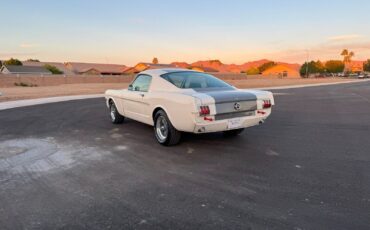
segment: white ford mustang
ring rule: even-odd
[[[201,133],[218,132],[223,132],[228,136],[235,136],[241,133],[244,128],[254,126],[263,123],[267,117],[271,114],[271,107],[275,104],[272,92],[253,90],[241,90],[234,87],[211,75],[194,71],[182,69],[156,69],[140,72],[126,90],[108,90],[105,92],[106,102],[110,110],[111,121],[116,124],[123,122],[125,117],[154,126],[155,137],[160,144],[167,145],[176,145],[180,140],[181,132]]]

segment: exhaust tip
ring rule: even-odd
[[[198,129],[198,131],[199,133],[204,132],[206,131],[205,127],[202,127]]]

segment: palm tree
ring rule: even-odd
[[[341,56],[343,56],[343,62],[346,63],[350,63],[352,59],[353,56],[355,56],[355,53],[352,51],[349,52],[347,49],[343,49],[342,53],[341,51]]]
[[[352,60],[352,57],[356,55],[355,54],[353,51],[348,51],[347,49],[343,49],[342,53],[341,51],[341,56],[343,56],[343,61],[345,65],[345,71],[350,72],[351,70],[350,64]]]

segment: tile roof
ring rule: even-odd
[[[87,71],[91,69],[94,69],[102,73],[123,73],[123,71],[126,67],[125,65],[111,64],[107,64],[89,63],[67,62],[68,63],[65,63],[67,67],[68,68],[73,71],[77,73],[82,73]]]
[[[36,66],[43,67],[45,65],[49,65],[54,66],[59,69],[59,70],[63,72],[63,74],[68,75],[74,75],[75,73],[66,67],[64,63],[58,62],[36,62],[28,61],[24,61],[22,62],[23,66]]]
[[[13,65],[9,65],[4,67],[11,73],[27,73],[44,74],[51,74],[51,72],[43,67],[37,66],[23,66]]]

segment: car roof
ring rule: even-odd
[[[175,72],[198,72],[192,70],[180,68],[164,68],[160,69],[151,69],[140,72],[139,74],[147,74],[153,76],[159,76],[163,74]]]

